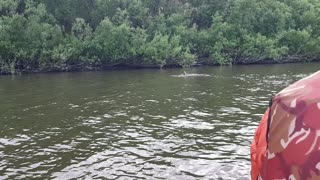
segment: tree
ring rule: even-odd
[[[186,67],[196,63],[218,64],[223,65],[242,63],[253,63],[266,60],[274,62],[303,61],[316,60],[320,58],[320,2],[315,0],[201,0],[62,0],[0,0],[0,71],[13,73],[17,70],[56,70],[67,71],[75,67],[92,68],[119,64],[152,65],[164,66],[171,65]]]

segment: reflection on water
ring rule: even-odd
[[[256,127],[272,95],[291,83],[310,74],[319,68],[319,64],[258,66],[240,66],[216,68],[210,67],[189,69],[194,74],[207,74],[211,77],[195,76],[184,78],[171,77],[172,74],[182,74],[180,69],[160,70],[143,70],[77,73],[41,74],[12,77],[0,76],[0,98],[2,102],[0,109],[0,179],[50,178],[61,179],[88,179],[105,177],[112,179],[249,179],[249,146]]]

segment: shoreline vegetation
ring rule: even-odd
[[[320,1],[312,0],[210,0],[201,1],[197,0],[54,0],[0,0],[0,74],[11,74],[29,72],[69,71],[81,71],[126,68],[153,68],[184,67],[206,65],[259,64],[303,62],[319,61],[320,57]]]
[[[320,60],[308,61],[303,61],[303,62],[299,59],[294,60],[290,59],[275,61],[271,59],[267,59],[269,60],[264,60],[248,62],[235,64],[223,65],[216,63],[204,63],[198,62],[186,67],[184,67],[178,64],[167,64],[163,66],[162,66],[155,64],[108,64],[96,66],[89,65],[83,64],[79,64],[71,66],[66,66],[62,69],[60,68],[48,67],[44,67],[36,69],[23,69],[15,70],[14,72],[4,71],[0,72],[0,76],[3,75],[14,75],[14,74],[18,75],[25,74],[41,73],[76,72],[84,72],[97,71],[120,70],[143,69],[160,69],[181,68],[196,67],[213,66],[217,67],[218,66],[244,65],[259,65],[282,64],[299,63],[303,63],[320,62]]]

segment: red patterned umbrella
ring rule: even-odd
[[[251,175],[252,179],[272,180],[275,179],[292,179],[290,180],[320,179],[320,71],[291,85],[283,90],[272,98],[270,105],[262,119],[258,128],[251,146],[251,156],[252,168]]]

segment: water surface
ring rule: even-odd
[[[286,65],[264,65],[194,68],[186,70],[189,74],[199,74],[211,76],[172,76],[183,74],[182,69],[153,70],[137,70],[73,73],[37,74],[18,76],[0,76],[0,179],[48,178],[53,179],[91,179],[95,178],[124,179],[249,179],[250,168],[249,147],[256,127],[269,102],[271,96],[293,82],[310,74],[320,68],[320,64],[290,64]]]

